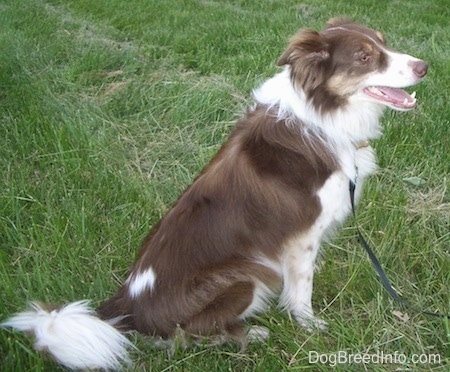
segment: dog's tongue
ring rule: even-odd
[[[379,91],[380,91],[386,96],[390,98],[391,100],[399,102],[404,102],[406,98],[407,102],[413,101],[412,97],[405,90],[396,88],[385,87],[381,86],[382,87],[377,87]]]
[[[383,86],[372,86],[365,89],[365,93],[375,99],[388,105],[391,105],[399,109],[410,109],[414,107],[416,103],[415,94],[411,95],[402,89]]]

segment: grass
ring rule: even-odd
[[[416,89],[420,105],[410,113],[389,113],[384,117],[385,137],[375,142],[381,171],[369,180],[359,211],[359,222],[395,286],[410,303],[433,311],[450,312],[450,150],[449,65],[450,11],[446,0],[384,1],[230,1],[46,0],[2,0],[0,4],[0,121],[0,222],[0,320],[23,308],[29,299],[60,304],[89,297],[95,306],[114,292],[122,280],[146,232],[165,212],[225,140],[235,120],[250,102],[250,90],[276,71],[275,63],[287,40],[301,26],[320,28],[329,17],[344,14],[384,32],[390,45],[431,62],[428,78]],[[306,334],[285,314],[272,305],[270,312],[254,321],[271,328],[271,338],[262,345],[252,345],[244,355],[231,346],[177,352],[173,358],[151,349],[140,336],[135,340],[141,352],[135,355],[135,371],[238,371],[329,370],[329,364],[308,364],[308,351],[332,355],[341,350],[351,353],[418,354],[440,354],[441,363],[369,364],[336,365],[336,370],[424,370],[447,371],[450,364],[450,322],[399,309],[383,290],[359,244],[351,221],[331,244],[324,247],[326,259],[315,283],[314,308],[331,325],[324,334]],[[30,341],[23,336],[6,330],[0,331],[0,365],[2,371],[37,371],[62,370],[51,361],[34,352]],[[410,319],[401,320],[395,310],[405,311]]]

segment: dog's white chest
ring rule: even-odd
[[[349,194],[349,177],[341,171],[337,171],[329,177],[317,194],[320,198],[322,209],[321,213],[315,224],[318,232],[322,234],[337,224],[341,224],[348,215],[351,209]]]
[[[364,179],[376,170],[376,165],[375,156],[372,148],[369,146],[352,151],[342,152],[339,160],[341,165],[341,169],[331,174],[317,194],[321,202],[322,211],[315,224],[316,230],[319,234],[325,233],[334,226],[342,224],[351,211],[351,205],[349,187],[350,180],[355,181],[357,177],[356,199],[358,199],[361,193]]]

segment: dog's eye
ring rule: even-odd
[[[362,50],[359,51],[354,53],[354,58],[355,62],[357,62],[361,64],[365,64],[370,62],[372,58],[371,52],[370,54],[369,52]]]
[[[366,63],[370,62],[371,58],[372,58],[370,54],[363,52],[359,55],[358,60],[362,63]]]

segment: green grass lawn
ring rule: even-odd
[[[418,108],[408,113],[388,113],[384,118],[385,136],[373,144],[378,152],[380,171],[369,180],[358,210],[359,222],[396,288],[409,302],[432,311],[450,312],[450,10],[447,0],[274,1],[102,0],[0,0],[0,304],[0,320],[24,308],[28,299],[60,304],[89,297],[95,306],[114,292],[123,279],[149,227],[162,217],[177,197],[224,142],[235,121],[250,102],[251,90],[277,71],[275,64],[289,37],[301,27],[321,28],[328,18],[343,14],[384,32],[390,46],[429,61],[431,70],[423,83],[417,87]],[[329,330],[320,334],[307,334],[275,306],[254,322],[269,327],[272,334],[265,344],[253,345],[243,355],[233,346],[179,351],[172,357],[154,350],[140,336],[133,336],[141,352],[133,355],[136,371],[246,371],[329,370],[329,364],[308,364],[309,351],[330,355],[329,362],[337,352],[404,355],[409,359],[405,364],[341,364],[334,368],[341,371],[450,370],[450,321],[428,317],[400,308],[386,295],[356,238],[351,221],[337,238],[323,249],[325,261],[315,280],[314,306],[319,316],[329,322]],[[0,371],[47,371],[60,369],[53,362],[34,352],[29,338],[7,330],[0,330]],[[414,354],[440,354],[440,363],[410,363]],[[404,320],[395,311],[406,313]]]

